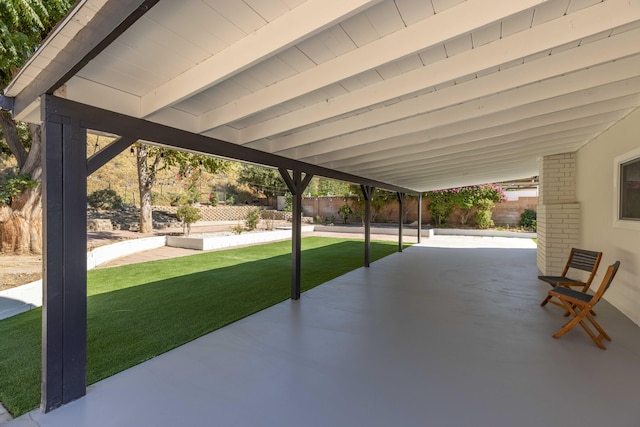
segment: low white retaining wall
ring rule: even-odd
[[[6,290],[0,292],[0,319],[4,319],[41,306],[42,304],[42,281],[40,280],[24,285]]]
[[[428,238],[437,235],[474,236],[497,237],[534,238],[538,235],[533,232],[526,232],[491,230],[469,229],[426,228],[421,229],[421,236]],[[362,233],[364,236],[364,227],[356,226],[342,226],[338,225],[332,226],[325,226],[317,225],[314,231],[320,231],[341,233]],[[371,234],[399,235],[398,226],[394,227],[371,227]],[[403,226],[403,236],[416,236],[418,228]]]
[[[167,236],[158,236],[131,240],[127,240],[95,248],[87,253],[87,270],[91,270],[97,266],[112,260],[135,253],[166,246]]]
[[[436,235],[444,235],[467,236],[501,237],[530,238],[537,238],[537,233],[533,232],[528,232],[492,230],[468,229],[455,229],[437,228],[433,229]]]
[[[316,231],[342,233],[360,233],[364,236],[364,226],[346,226],[336,225],[332,226],[316,225],[315,230]],[[371,234],[373,235],[377,234],[388,235],[399,235],[399,230],[397,226],[395,227],[371,227]],[[417,228],[403,226],[403,236],[417,236]],[[427,238],[432,237],[434,233],[433,229],[422,228],[421,232],[421,236]]]
[[[208,250],[225,248],[281,240],[290,239],[292,234],[291,229],[278,229],[273,231],[242,233],[244,234],[194,234],[188,237],[182,236],[167,236],[166,246],[176,247],[199,250]],[[314,231],[314,226],[302,226],[302,232]]]

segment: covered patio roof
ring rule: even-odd
[[[513,2],[498,0],[345,0],[328,2],[324,0],[193,0],[182,2],[163,0],[85,0],[78,3],[5,91],[18,118],[40,122],[39,95],[52,92],[71,100],[295,160],[416,191],[537,176],[537,158],[577,150],[640,106],[640,4],[639,0],[526,0]]]

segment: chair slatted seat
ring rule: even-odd
[[[593,295],[566,287],[558,286],[548,292],[548,298],[554,298],[558,300],[560,305],[564,307],[572,317],[560,330],[553,335],[554,338],[560,338],[578,324],[583,328],[599,348],[606,349],[602,341],[605,339],[611,342],[611,338],[594,318],[592,312],[593,307],[598,303],[611,284],[620,266],[620,262],[616,261],[615,263],[609,266],[600,286]],[[592,330],[587,322],[588,322],[594,327],[598,334]]]

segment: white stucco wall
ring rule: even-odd
[[[593,285],[599,285],[607,266],[618,260],[622,262],[617,276],[604,298],[610,302],[640,326],[640,228],[624,228],[614,225],[614,208],[617,202],[614,185],[614,158],[640,148],[640,108],[623,120],[577,152],[577,199],[581,206],[580,243],[582,247],[603,251],[603,259]]]

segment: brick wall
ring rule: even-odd
[[[576,199],[576,165],[575,152],[543,157],[539,163],[539,177],[540,185],[537,215],[537,226],[538,240],[537,263],[538,268],[544,275],[556,275],[561,273],[569,253],[570,248],[577,246],[579,242],[580,222],[580,206]]]

